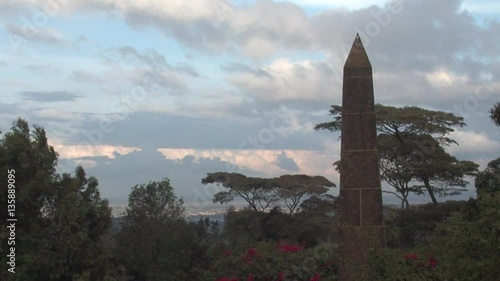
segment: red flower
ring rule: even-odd
[[[257,252],[256,249],[252,248],[249,248],[247,251],[247,257],[252,258],[256,257],[257,256]]]
[[[319,281],[320,279],[320,275],[317,273],[308,281]]]
[[[247,281],[253,281],[253,275],[252,274],[248,274],[247,279]]]
[[[256,258],[258,254],[257,253],[256,249],[252,248],[249,248],[247,251],[247,252],[246,256],[242,258],[243,262],[248,263],[252,262],[253,259]]]
[[[437,265],[437,261],[432,257],[429,257],[428,260],[428,265],[431,269],[435,267]]]
[[[279,250],[283,252],[295,252],[303,250],[303,247],[302,247],[298,245],[290,245],[286,244],[279,247]]]
[[[231,256],[232,255],[232,251],[230,250],[224,250],[223,252],[225,256]]]
[[[404,258],[407,260],[414,260],[412,261],[418,260],[418,256],[416,254],[410,253],[411,254],[406,254]]]
[[[283,281],[285,277],[285,276],[284,272],[281,272],[281,270],[278,274],[278,281]]]

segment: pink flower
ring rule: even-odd
[[[278,274],[278,281],[283,281],[285,277],[285,276],[284,272],[281,272],[281,270]]]
[[[320,275],[317,273],[308,281],[319,281],[320,279]]]

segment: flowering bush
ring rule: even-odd
[[[302,246],[282,241],[277,243],[267,242],[261,242],[254,246],[245,249],[221,250],[221,253],[213,259],[213,263],[209,269],[205,272],[204,276],[207,276],[207,280],[224,281],[285,281],[289,280],[330,281],[336,280],[336,276],[337,270],[335,262],[335,248],[332,244],[326,243],[321,244],[313,248],[305,248]]]
[[[437,271],[438,267],[438,262],[434,256],[429,254],[415,253],[416,252],[405,253],[400,250],[388,249],[380,249],[373,253],[370,259],[373,277],[372,280],[416,280],[428,281],[431,280],[439,280]]]

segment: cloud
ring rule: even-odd
[[[67,145],[56,143],[58,142],[49,141],[49,143],[58,153],[61,158],[71,159],[75,158],[105,156],[110,159],[114,159],[118,155],[125,155],[137,151],[142,151],[142,148],[136,147],[115,146],[109,145]]]
[[[292,158],[287,157],[287,153],[283,152],[282,153],[278,155],[276,165],[282,169],[290,171],[297,172],[299,171],[299,168],[295,162]]]
[[[51,108],[44,108],[42,109],[38,109],[33,111],[33,115],[38,119],[56,120],[59,121],[67,121],[84,120],[84,115],[80,113],[69,112]]]
[[[332,94],[325,90],[326,86],[340,88],[340,75],[333,70],[329,65],[323,62],[316,62],[308,60],[294,62],[287,59],[280,59],[274,61],[269,65],[259,69],[253,69],[247,66],[239,64],[233,64],[228,66],[224,66],[226,70],[237,70],[237,72],[228,76],[227,81],[234,85],[247,95],[261,101],[281,102],[288,101],[322,101],[331,99]]]
[[[108,49],[102,56],[105,64],[114,67],[122,73],[122,77],[136,85],[141,85],[149,91],[155,90],[155,88],[160,88],[168,91],[168,93],[175,96],[179,96],[189,92],[188,79],[192,79],[201,78],[201,75],[194,66],[184,62],[173,65],[166,60],[165,56],[153,49],[149,50],[141,51],[129,46]]]
[[[78,82],[91,83],[100,84],[104,82],[104,80],[102,77],[95,75],[94,75],[83,70],[75,70],[71,72],[70,78]]]
[[[61,74],[62,72],[61,70],[55,67],[49,65],[37,64],[29,64],[31,65],[26,65],[25,68],[34,73],[43,76],[47,76]]]
[[[329,152],[325,152],[301,150],[277,150],[255,149],[213,149],[209,150],[203,149],[188,149],[166,148],[161,148],[156,150],[166,157],[166,159],[180,161],[189,156],[196,162],[202,159],[218,159],[231,164],[226,167],[226,171],[238,172],[235,167],[243,168],[269,176],[273,176],[291,172],[298,172],[313,175],[319,175],[330,176],[336,173],[331,163],[334,162]],[[328,165],[324,166],[325,163],[329,163]]]
[[[23,25],[23,26],[16,24],[7,24],[6,28],[9,33],[16,36],[21,37],[31,42],[46,44],[65,48],[70,47],[73,45],[70,41],[66,39],[64,35],[59,31],[55,29],[46,27],[44,28],[35,27],[34,25]]]
[[[451,133],[451,138],[458,142],[459,146],[451,146],[448,150],[453,154],[459,153],[462,154],[488,155],[494,158],[499,156],[491,153],[497,151],[497,155],[500,151],[500,142],[492,139],[490,135],[484,132],[477,132],[470,130],[465,131],[457,130]]]
[[[25,100],[33,101],[38,102],[56,102],[75,101],[83,96],[80,95],[65,91],[54,91],[50,92],[38,91],[23,91],[25,92],[20,92],[24,99]]]

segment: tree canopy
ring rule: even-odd
[[[98,181],[93,177],[88,177],[82,167],[77,167],[73,175],[68,173],[59,174],[56,172],[57,154],[48,143],[45,130],[35,125],[32,130],[24,119],[19,119],[14,122],[10,132],[6,133],[0,140],[0,177],[7,179],[7,171],[15,171],[15,214],[19,223],[16,223],[16,232],[19,238],[14,245],[7,245],[7,239],[1,239],[1,248],[6,249],[15,245],[16,253],[16,280],[73,280],[85,275],[94,280],[102,280],[106,274],[106,261],[103,254],[101,238],[109,227],[111,214],[107,199],[101,199],[98,187]],[[0,182],[0,208],[7,211],[7,180]],[[7,237],[5,222],[7,221],[7,212],[1,211],[0,216],[1,221],[0,237]],[[2,280],[10,280],[6,275],[6,255],[1,255],[0,260],[2,265],[0,275]]]
[[[329,187],[335,187],[335,184],[321,176],[295,175],[285,175],[275,178],[267,178],[247,177],[238,173],[216,172],[218,173],[208,173],[206,178],[202,179],[203,184],[217,183],[230,190],[216,193],[213,200],[214,203],[227,203],[232,201],[237,197],[241,198],[247,202],[254,211],[263,211],[279,202],[287,208],[289,215],[293,214],[300,202],[305,196],[320,195],[327,192]]]
[[[478,165],[470,161],[460,161],[446,152],[444,147],[458,143],[448,136],[457,127],[465,126],[463,119],[451,113],[429,110],[413,106],[400,108],[378,104],[375,107],[377,129],[378,133],[377,140],[380,158],[381,178],[396,190],[388,192],[394,194],[402,200],[402,206],[409,207],[408,197],[410,193],[422,194],[427,193],[435,204],[437,203],[436,195],[443,196],[460,194],[468,182],[462,179],[466,176],[473,176],[477,171]],[[335,121],[317,124],[315,130],[321,130],[340,131],[342,123],[342,107],[338,105],[332,105],[330,113]]]
[[[134,186],[129,196],[127,211],[123,218],[121,231],[116,235],[116,255],[128,270],[130,275],[135,276],[136,280],[165,280],[166,275],[173,280],[189,280],[189,272],[192,250],[196,235],[195,228],[188,225],[184,219],[184,212],[183,201],[175,196],[174,191],[168,179]]]

